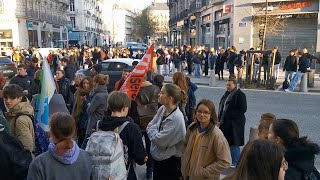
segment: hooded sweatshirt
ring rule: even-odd
[[[78,145],[73,141],[73,148],[69,150],[62,156],[57,154],[56,153],[54,144],[50,143],[48,151],[38,156],[34,159],[30,165],[27,180],[43,180],[47,179],[54,180],[69,180],[73,179],[80,180],[90,180],[92,168],[92,163],[91,158],[88,153],[78,147]]]
[[[103,120],[99,125],[99,129],[105,131],[112,131],[123,124],[124,122],[129,121],[129,122],[125,127],[120,134],[120,138],[122,139],[124,145],[128,146],[128,150],[129,160],[134,160],[137,164],[142,165],[144,164],[144,160],[147,155],[142,140],[142,136],[140,130],[140,129],[137,124],[136,125],[130,117],[108,117],[103,119]],[[131,167],[129,173],[127,180],[136,180],[136,175],[133,167]]]

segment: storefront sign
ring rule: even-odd
[[[283,10],[299,9],[307,7],[312,7],[313,3],[314,2],[308,1],[306,2],[291,2],[281,5],[280,9]]]
[[[0,19],[0,23],[19,23],[19,20],[15,18],[11,18],[13,19]]]
[[[232,11],[232,5],[223,5],[223,13],[228,14],[226,13],[231,13]]]
[[[32,28],[33,26],[33,22],[31,21],[27,21],[27,28]]]

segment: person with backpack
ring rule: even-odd
[[[9,122],[10,126],[10,132],[14,135],[20,140],[23,145],[25,149],[29,150],[33,157],[32,151],[33,152],[35,148],[35,139],[34,128],[33,123],[31,118],[34,114],[33,108],[30,104],[29,100],[25,96],[23,90],[19,85],[14,84],[10,84],[4,88],[3,93],[4,100],[6,107],[10,110],[6,113],[6,117]],[[17,115],[23,112],[23,115]]]
[[[292,120],[288,119],[277,119],[270,125],[269,129],[268,140],[272,141],[285,147],[286,151],[285,152],[285,158],[288,163],[288,170],[286,171],[285,180],[320,180],[320,174],[315,167],[314,163],[315,161],[315,157],[320,151],[319,145],[308,140],[306,136],[302,137],[300,136],[298,127],[296,123]]]
[[[113,91],[108,97],[107,104],[108,108],[111,112],[111,116],[106,116],[101,120],[97,122],[95,132],[91,136],[86,146],[86,151],[93,157],[93,163],[95,164],[93,167],[93,179],[109,178],[114,179],[114,178],[121,179],[136,180],[135,168],[136,164],[143,165],[148,160],[147,154],[143,145],[140,129],[136,123],[131,118],[127,116],[131,103],[131,101],[125,93],[118,91]],[[110,162],[102,161],[104,159],[108,159],[117,157]],[[110,152],[110,151],[114,153],[108,155],[104,152]],[[120,137],[122,141],[118,141],[116,137]]]
[[[180,109],[178,103],[182,101],[186,101],[186,96],[185,91],[181,90],[179,86],[172,84],[165,84],[162,88],[159,94],[158,102],[163,105],[158,109],[157,113],[152,120],[148,125],[146,130],[151,142],[151,153],[154,160],[153,180],[177,180],[182,178],[181,169],[181,158],[184,146],[183,142],[186,134],[186,130],[184,116]]]
[[[26,179],[28,171],[29,166],[32,160],[32,156],[29,150],[26,150],[22,144],[17,137],[10,133],[8,128],[0,122],[0,160],[1,158],[0,169],[1,179],[12,180],[19,180]]]
[[[75,121],[72,116],[66,113],[61,113],[59,112],[52,115],[50,119],[50,125],[51,143],[49,144],[48,151],[38,156],[31,162],[28,173],[27,180],[68,180],[72,179],[83,180],[91,180],[92,162],[91,158],[88,153],[78,147],[76,143],[73,139],[76,129]]]

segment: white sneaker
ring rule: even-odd
[[[283,91],[288,92],[293,92],[289,89],[286,89]]]

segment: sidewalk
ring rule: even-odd
[[[209,86],[210,77],[205,77],[201,76],[201,78],[195,78],[194,75],[188,75],[186,76],[190,77],[191,81],[192,82],[198,85],[207,86]],[[229,72],[226,70],[224,70],[224,80],[220,80],[218,79],[218,75],[215,75],[216,77],[215,83],[213,87],[220,88],[225,88],[226,82],[227,78],[228,80]],[[314,81],[314,87],[312,88],[308,88],[308,92],[316,93],[320,93],[320,79],[319,74],[315,74]],[[282,83],[284,80],[285,74],[286,73],[281,70],[279,73],[279,77],[277,81],[276,85],[278,88],[277,90],[281,91]],[[165,83],[171,83],[172,81],[172,73],[171,75],[164,78]],[[300,83],[295,90],[295,92],[299,92]],[[244,71],[243,78],[245,78],[245,73]],[[236,71],[235,69],[235,73],[236,75]],[[270,90],[268,91],[272,91],[274,90]],[[185,70],[184,73],[186,74]],[[247,88],[242,88],[245,89]],[[268,89],[263,89],[266,90]]]

